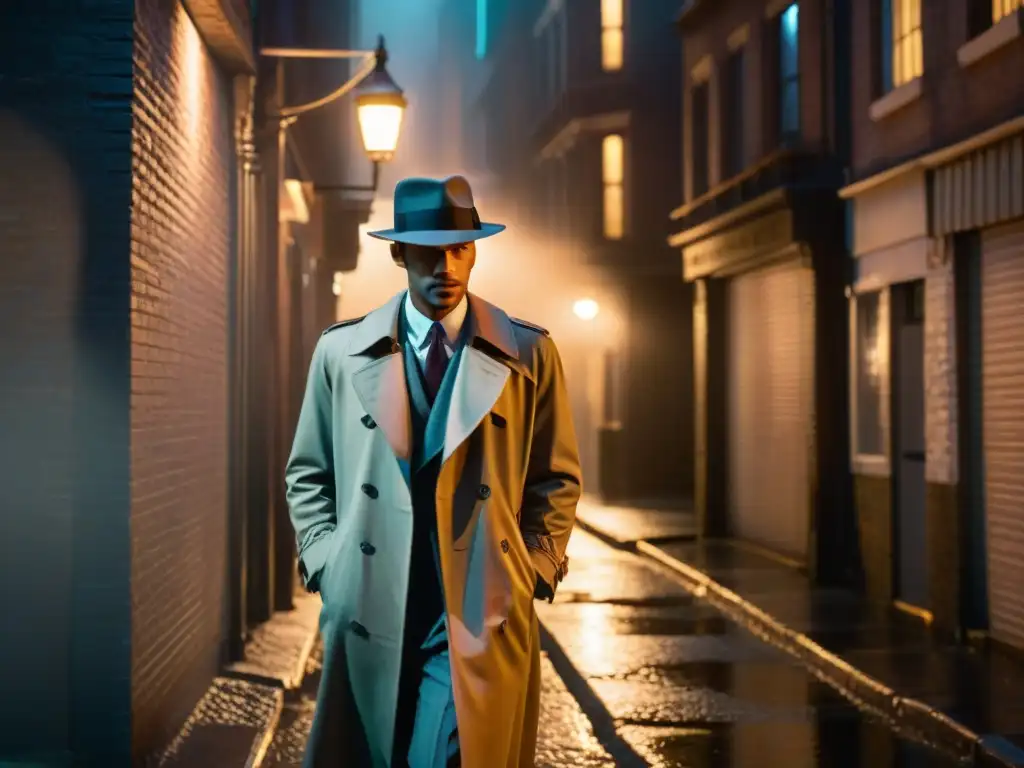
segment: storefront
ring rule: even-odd
[[[683,249],[684,280],[695,282],[694,346],[696,449],[695,505],[703,534],[732,536],[807,566],[811,573],[833,579],[844,567],[844,555],[832,545],[844,537],[832,535],[847,523],[843,497],[848,491],[846,459],[837,462],[836,447],[845,458],[845,357],[833,337],[845,333],[842,286],[842,242],[836,238],[835,202],[796,201],[780,189],[749,203],[742,218],[728,215],[681,232],[672,241]]]
[[[952,630],[985,631],[998,642],[1024,648],[1024,430],[1021,426],[1024,382],[1024,134],[995,130],[985,142],[978,136],[852,185],[840,193],[852,203],[856,276],[850,296],[851,463],[863,569],[869,594]]]
[[[810,512],[808,440],[811,434],[813,337],[813,274],[800,258],[790,258],[776,264],[736,275],[728,280],[727,297],[728,401],[728,470],[730,478],[743,478],[742,482],[731,482],[727,500],[730,531],[739,538],[754,541],[802,561],[807,557]]]
[[[964,455],[967,508],[967,541],[975,544],[967,559],[966,585],[984,606],[973,606],[973,614],[996,641],[1024,649],[1024,428],[1022,424],[1024,381],[1024,223],[1024,133],[1017,132],[951,158],[933,170],[932,218],[935,235],[951,245],[957,263],[957,276],[964,284],[958,295],[963,345],[959,359],[963,367],[961,405],[964,430],[960,442]]]
[[[948,461],[943,462],[954,437],[947,431],[952,422],[941,413],[952,375],[944,366],[953,344],[950,299],[951,269],[936,258],[934,242],[929,235],[926,171],[914,168],[883,178],[870,178],[840,192],[852,204],[855,271],[850,300],[850,450],[861,557],[867,592],[873,600],[892,601],[900,608],[930,620],[936,603],[943,604],[941,589],[932,584],[934,554],[929,549],[941,511],[928,508],[955,494],[930,491],[954,484]]]

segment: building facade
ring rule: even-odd
[[[302,169],[301,155],[319,152],[317,137],[299,135],[291,148],[273,115],[277,106],[306,96],[261,62],[257,44],[269,24],[307,30],[318,21],[272,14],[273,3],[260,3],[260,17],[245,0],[101,0],[84,7],[7,3],[0,12],[0,232],[4,245],[1,316],[7,329],[0,343],[2,378],[0,580],[7,610],[1,641],[0,759],[48,764],[140,765],[170,742],[222,666],[241,657],[251,629],[290,604],[295,581],[294,542],[283,500],[283,465],[312,340],[333,317],[332,275],[357,247],[358,223],[346,234],[317,185],[344,182],[339,163],[305,161],[340,175],[315,177]],[[351,48],[335,21],[345,12],[334,7],[335,39],[274,41],[279,44]]]
[[[960,634],[979,632],[1008,645],[1024,648],[1024,480],[1024,443],[1020,439],[1020,384],[1024,361],[1024,327],[1018,307],[1024,292],[1024,86],[1016,75],[1024,66],[1020,0],[925,4],[907,0],[856,4],[852,17],[852,42],[863,62],[855,68],[852,91],[853,146],[850,184],[842,191],[852,210],[856,275],[850,300],[851,454],[868,592]]]
[[[696,456],[696,506],[703,533],[743,539],[790,558],[822,582],[848,582],[856,578],[855,552],[849,545],[856,533],[848,502],[846,315],[844,293],[847,277],[844,208],[837,194],[848,152],[846,81],[848,75],[847,4],[841,0],[739,0],[727,3],[689,2],[677,18],[683,41],[684,167],[683,204],[671,213],[676,231],[670,242],[682,251],[683,280],[694,285]]]
[[[611,500],[678,500],[692,493],[691,338],[690,290],[669,278],[677,272],[677,255],[666,244],[665,215],[671,208],[681,166],[678,147],[679,113],[678,52],[668,30],[676,8],[667,0],[605,0],[601,2],[531,0],[513,3],[463,3],[463,14],[476,12],[483,38],[477,52],[484,81],[464,103],[465,123],[482,127],[477,143],[497,197],[538,247],[553,254],[549,278],[561,284],[553,291],[584,323],[592,322],[587,342],[560,344],[574,390],[575,414],[589,489]]]

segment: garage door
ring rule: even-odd
[[[990,632],[995,639],[1024,648],[1024,418],[1024,313],[1020,310],[1024,295],[1024,222],[985,230],[982,236],[982,418],[985,477],[984,485],[988,554]]]
[[[729,282],[729,504],[731,534],[801,559],[806,559],[809,519],[809,432],[812,397],[813,312],[812,271],[794,264],[774,267],[740,275]]]

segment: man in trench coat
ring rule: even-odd
[[[306,767],[373,766],[524,768],[534,765],[540,687],[539,630],[533,600],[552,597],[567,568],[566,551],[581,491],[578,453],[562,366],[555,345],[545,330],[514,318],[466,290],[478,239],[502,232],[504,226],[480,222],[467,180],[457,176],[440,180],[407,178],[395,188],[395,228],[370,234],[391,241],[392,258],[408,273],[409,288],[361,319],[336,324],[323,333],[315,350],[286,475],[287,495],[298,544],[300,571],[308,589],[321,593],[324,665],[315,718],[305,758]]]

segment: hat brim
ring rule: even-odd
[[[506,229],[506,225],[486,222],[480,224],[480,229],[464,230],[435,230],[401,231],[394,229],[381,230],[368,232],[369,236],[382,240],[431,247],[445,246],[474,241],[498,234]]]

